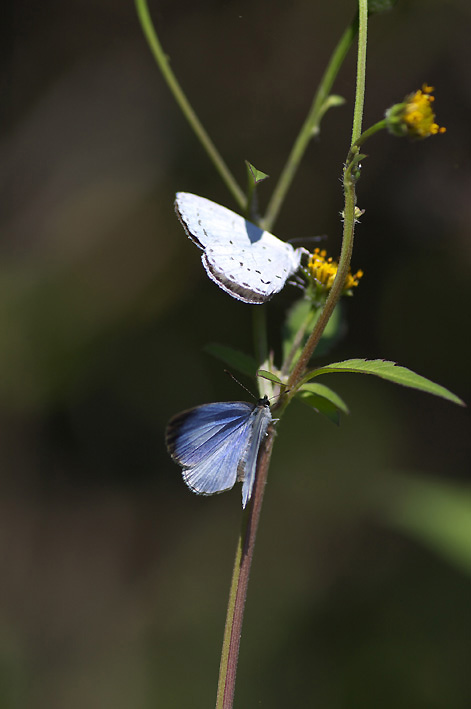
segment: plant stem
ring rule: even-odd
[[[368,0],[358,0],[358,14],[359,18],[358,39],[357,71],[355,101],[351,144],[355,144],[361,134],[362,121],[364,105],[365,86],[366,80],[366,60],[367,38],[368,4]]]
[[[236,553],[227,612],[220,667],[216,705],[216,709],[232,709],[242,626],[248,582],[256,535],[274,440],[274,429],[271,425],[259,456],[252,499],[243,517]],[[318,128],[329,90],[357,30],[353,23],[343,36],[329,64],[309,115],[294,147],[271,202],[262,227],[271,228],[310,137]],[[344,237],[337,275],[327,302],[290,378],[291,385],[298,383],[313,351],[341,294],[349,268],[353,244],[355,193],[352,169],[355,163],[355,154],[344,172],[345,206]],[[365,71],[367,0],[359,0],[359,20],[364,46],[359,47],[359,71]],[[364,89],[364,82],[357,82],[355,113],[357,125],[361,123]],[[254,330],[259,354],[266,353],[266,347],[259,338],[260,332],[264,329],[254,317]],[[280,402],[279,408],[283,408],[288,402],[285,396],[285,402]],[[360,52],[363,52],[363,59],[360,63]]]
[[[219,174],[241,210],[245,212],[247,200],[244,193],[241,189],[195,113],[170,67],[169,61],[163,50],[152,22],[146,0],[135,0],[136,9],[141,26],[151,51],[167,84],[182,112],[186,118]]]
[[[252,497],[247,508],[244,512],[236,552],[230,591],[221,657],[216,704],[216,709],[232,709],[234,696],[237,667],[243,619],[249,576],[267,476],[274,440],[274,428],[270,426],[267,436],[260,452]]]
[[[355,218],[354,213],[356,201],[355,180],[352,170],[356,164],[355,160],[358,153],[357,141],[360,139],[364,100],[366,64],[368,0],[359,0],[359,24],[358,47],[357,76],[354,115],[352,135],[352,147],[349,152],[343,178],[345,202],[344,211],[344,222],[342,246],[337,273],[333,285],[321,314],[290,376],[287,387],[287,394],[279,404],[279,410],[283,410],[296,391],[304,372],[343,291],[346,277],[349,271],[353,247]]]
[[[252,307],[252,317],[254,345],[255,357],[258,364],[258,368],[262,368],[268,366],[268,355],[266,309],[263,305],[257,305]],[[270,382],[262,378],[258,378],[259,393],[262,398],[265,395],[272,396],[273,392]]]
[[[370,137],[381,130],[385,129],[387,125],[386,119],[382,119],[373,125],[361,134],[357,140],[353,143],[350,149],[350,152],[354,151],[356,147],[357,148],[364,144],[365,141]],[[349,153],[349,158],[351,157]]]
[[[320,133],[320,121],[328,108],[336,103],[329,103],[329,94],[337,75],[357,32],[358,26],[358,15],[356,15],[352,22],[342,35],[332,55],[319,85],[309,112],[295,142],[275,188],[267,208],[262,224],[264,229],[271,231],[302,158],[311,139]]]

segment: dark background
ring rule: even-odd
[[[49,1],[7,3],[1,24],[0,263],[0,707],[40,709],[210,707],[214,702],[227,594],[240,517],[240,489],[213,499],[190,495],[166,452],[162,436],[168,418],[180,410],[204,402],[245,398],[202,347],[214,340],[251,352],[251,307],[231,299],[205,277],[197,251],[186,238],[172,208],[176,190],[191,191],[236,208],[168,92],[141,33],[132,2]],[[471,519],[469,415],[464,408],[372,378],[339,375],[327,381],[344,397],[353,412],[337,428],[301,405],[292,405],[279,429],[250,583],[236,695],[236,707],[277,707],[459,709],[469,707],[471,639]],[[366,271],[360,286],[345,308],[350,330],[330,358],[385,357],[403,364],[470,400],[469,346],[471,174],[469,170],[471,98],[468,0],[400,0],[395,12],[370,19],[365,127],[381,118],[386,108],[427,82],[435,86],[437,119],[448,133],[416,144],[381,134],[369,141],[358,190],[359,206],[367,210],[358,229],[352,266]],[[227,2],[151,2],[150,8],[166,52],[192,104],[241,184],[245,184],[244,158],[273,177],[259,189],[263,208],[304,117],[333,46],[356,10],[353,0],[330,2]],[[274,230],[283,239],[326,233],[328,250],[336,257],[340,244],[341,172],[350,138],[355,64],[352,51],[334,87],[348,102],[326,114],[320,139],[311,144]],[[276,345],[283,312],[297,293],[288,288],[268,306],[270,341]]]

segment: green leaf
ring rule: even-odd
[[[324,117],[325,113],[331,108],[336,107],[343,105],[346,101],[344,97],[334,94],[330,94],[324,101],[320,109],[318,116],[318,120],[312,129],[313,136],[319,133],[319,124],[320,120]]]
[[[346,99],[343,96],[335,94],[330,94],[325,101],[324,104],[327,108],[336,107],[340,106],[346,103]]]
[[[250,377],[254,377],[256,373],[257,367],[255,360],[248,355],[232,348],[231,347],[216,343],[210,343],[204,347],[204,351],[210,354],[220,360],[233,369]]]
[[[340,420],[340,412],[347,414],[349,413],[348,407],[342,399],[331,389],[323,384],[313,383],[304,384],[302,389],[297,392],[296,397],[305,404],[313,408],[318,412],[324,415],[339,426]]]
[[[399,476],[391,481],[394,485],[392,492],[382,504],[384,508],[381,516],[392,526],[416,538],[441,555],[471,574],[471,486],[458,485],[431,479]]]
[[[264,370],[258,370],[256,374],[257,374],[257,376],[285,386],[285,383],[276,375],[268,371]]]
[[[269,175],[259,170],[254,166],[246,160],[245,161],[249,178],[252,182],[255,186],[269,177]]]
[[[368,374],[374,375],[401,385],[423,391],[443,398],[457,404],[465,406],[464,402],[454,394],[442,386],[435,383],[415,373],[408,369],[388,360],[370,360],[357,358],[330,364],[312,371],[305,376],[302,381],[303,383],[321,374],[341,372]]]
[[[307,391],[302,391],[295,396],[303,403],[313,409],[318,413],[322,414],[338,426],[340,422],[340,416],[338,408],[333,404],[329,400],[315,394],[312,394]]]
[[[297,396],[307,393],[321,397],[327,400],[332,404],[340,411],[347,415],[349,414],[349,410],[346,404],[338,394],[329,387],[318,383],[308,383],[303,385],[297,394]]]

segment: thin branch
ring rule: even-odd
[[[135,0],[136,9],[141,26],[151,51],[170,90],[180,108],[222,179],[231,193],[241,210],[245,212],[247,201],[244,193],[241,189],[206,131],[199,120],[170,67],[169,61],[163,50],[152,22],[146,0]]]

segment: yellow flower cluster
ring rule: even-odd
[[[308,264],[308,269],[310,274],[317,283],[327,290],[332,287],[338,268],[338,263],[333,261],[332,257],[326,258],[328,252],[316,248],[310,258]],[[363,271],[359,270],[353,275],[350,271],[345,279],[344,292],[348,291],[352,288],[358,286],[360,280],[363,275]]]
[[[446,128],[439,126],[435,121],[435,115],[432,109],[432,104],[435,98],[432,94],[434,87],[424,84],[421,89],[406,97],[402,103],[392,106],[386,113],[386,124],[391,133],[400,137],[408,135],[410,137],[419,139],[446,132]]]
[[[446,133],[446,128],[439,126],[435,121],[435,116],[431,105],[435,99],[432,94],[434,87],[424,84],[421,90],[417,91],[408,98],[405,103],[405,112],[403,118],[404,122],[407,126],[410,133],[415,136],[422,138],[439,133]]]

